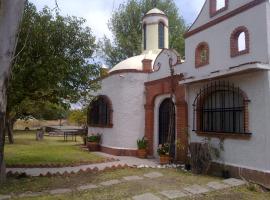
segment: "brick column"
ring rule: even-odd
[[[152,105],[145,105],[145,137],[147,138],[148,142],[148,155],[153,156],[153,152],[154,138],[154,106]]]
[[[181,163],[185,163],[187,159],[188,149],[188,114],[187,103],[185,102],[177,102],[176,105],[177,114],[176,119],[176,126],[177,136],[177,140],[180,144],[180,148],[178,149],[177,150],[177,160],[181,162]]]

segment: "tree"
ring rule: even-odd
[[[153,8],[152,0],[128,0],[127,2],[120,5],[118,9],[114,11],[110,20],[109,21],[108,26],[110,30],[113,34],[113,42],[105,36],[100,43],[101,51],[101,55],[108,65],[112,67],[121,61],[129,57],[137,55],[141,53],[142,35],[142,30],[141,19],[149,10]],[[158,8],[164,11],[168,15],[169,21],[170,40],[169,43],[170,48],[174,48],[176,50],[182,55],[184,55],[184,40],[183,35],[186,30],[186,26],[184,20],[180,15],[174,0],[156,0],[157,8]]]
[[[11,72],[11,68],[12,60],[14,55],[19,27],[23,13],[25,0],[0,0],[0,183],[5,182],[5,171],[4,154],[5,132],[6,111],[7,105],[7,89],[10,76]]]
[[[52,10],[46,7],[39,13],[33,4],[27,3],[25,7],[25,12],[22,23],[20,35],[13,67],[13,74],[11,79],[11,83],[8,89],[7,129],[10,134],[12,131],[14,122],[18,119],[22,119],[30,115],[38,119],[42,119],[52,117],[52,108],[62,111],[69,108],[70,103],[75,103],[88,95],[90,91],[97,88],[96,82],[90,81],[99,75],[99,65],[94,63],[94,53],[97,47],[95,40],[90,28],[85,26],[85,20],[77,17],[62,17],[56,10]]]
[[[70,111],[68,116],[68,120],[70,123],[74,123],[78,125],[79,126],[86,125],[87,123],[87,109],[82,109],[78,110],[72,110]]]

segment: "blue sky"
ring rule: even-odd
[[[62,14],[67,15],[72,15],[85,18],[87,20],[87,24],[92,30],[95,35],[100,39],[104,35],[111,37],[111,34],[107,27],[107,23],[113,11],[118,8],[119,4],[125,2],[125,0],[57,0],[60,9]],[[199,12],[202,7],[205,0],[175,0],[176,3],[179,9],[180,14],[182,15],[187,23],[190,24],[195,20]],[[56,7],[55,6],[55,0],[30,0],[30,2],[34,3],[39,10],[41,9],[46,5],[52,8]]]

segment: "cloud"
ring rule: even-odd
[[[97,38],[101,38],[105,35],[111,38],[112,36],[108,28],[107,24],[113,11],[113,10],[117,9],[119,5],[126,0],[65,0],[57,0],[61,13],[65,15],[72,15],[85,18],[87,20],[86,25],[90,27]],[[187,23],[190,24],[195,20],[199,12],[202,7],[205,0],[175,0],[176,3],[179,9],[180,14],[182,15]],[[37,6],[38,10],[40,10],[46,5],[51,8],[55,8],[55,0],[29,0]]]

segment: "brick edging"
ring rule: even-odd
[[[136,157],[137,155],[137,150],[125,149],[120,149],[112,148],[101,146],[101,152],[117,156],[129,156]]]

